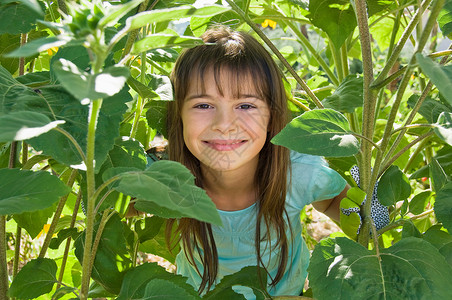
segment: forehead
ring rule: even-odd
[[[218,91],[223,96],[226,94],[233,97],[238,98],[242,95],[255,95],[264,100],[262,90],[258,85],[257,80],[253,78],[251,71],[243,70],[232,70],[226,67],[220,68],[209,67],[204,71],[193,72],[192,76],[191,76],[187,94],[197,93],[198,94],[204,94],[210,91]]]

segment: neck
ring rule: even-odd
[[[230,171],[218,171],[206,168],[202,168],[203,180],[204,187],[207,193],[216,205],[217,209],[228,211],[240,210],[250,206],[256,202],[256,191],[254,178],[257,166],[254,168],[250,168],[245,173],[244,170]]]

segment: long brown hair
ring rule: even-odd
[[[221,93],[222,89],[219,80],[220,70],[227,69],[231,79],[238,83],[247,78],[252,78],[255,90],[267,103],[270,109],[270,118],[267,139],[259,155],[259,161],[254,180],[257,192],[258,208],[255,242],[258,265],[265,267],[261,258],[261,241],[271,242],[270,232],[275,232],[277,240],[276,246],[267,244],[267,252],[279,247],[281,253],[277,273],[271,284],[277,284],[284,274],[288,258],[288,238],[286,234],[286,227],[291,225],[284,222],[287,182],[287,173],[289,169],[289,150],[270,143],[271,138],[281,131],[288,121],[287,101],[281,73],[271,56],[259,42],[247,33],[233,31],[226,27],[216,27],[206,31],[202,38],[206,44],[185,50],[177,60],[171,76],[175,100],[170,103],[168,113],[168,150],[170,159],[183,164],[195,174],[197,186],[203,187],[200,163],[190,152],[184,143],[181,111],[189,86],[198,80],[202,83],[206,70],[213,70],[218,89]],[[166,233],[168,245],[174,245],[175,240],[171,238],[172,228],[176,225],[177,240],[182,242],[182,246],[189,262],[195,267],[202,279],[199,289],[200,294],[205,288],[209,290],[214,283],[218,272],[218,256],[210,224],[187,218],[182,218],[175,224],[175,220],[169,220]],[[194,251],[197,251],[204,267],[202,274],[194,262]],[[261,233],[262,221],[264,222],[266,230],[263,237]]]

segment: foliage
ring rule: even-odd
[[[341,225],[349,236],[324,240],[315,247],[309,269],[310,284],[315,299],[424,297],[447,298],[452,276],[452,217],[451,199],[452,113],[450,51],[439,45],[451,32],[452,2],[443,0],[351,1],[341,0],[313,1],[259,0],[231,1],[198,7],[194,0],[174,1],[62,1],[20,0],[0,3],[0,290],[0,298],[63,298],[114,297],[130,299],[164,295],[176,299],[196,299],[201,298],[182,276],[173,274],[154,264],[138,264],[138,249],[147,249],[174,262],[174,253],[169,253],[163,241],[165,218],[190,217],[215,224],[221,224],[215,207],[203,190],[195,186],[193,175],[180,164],[168,161],[153,162],[152,145],[156,135],[166,135],[165,124],[166,103],[172,99],[168,76],[180,50],[201,44],[199,36],[209,25],[220,23],[253,33],[273,52],[283,72],[294,118],[271,142],[300,152],[326,156],[330,164],[354,186],[340,206],[353,212],[341,218]],[[259,283],[256,268],[248,267],[224,279],[203,298],[242,298],[230,287],[240,285],[250,287],[258,299],[268,296]],[[390,224],[377,231],[370,218],[370,198],[378,181],[378,199],[390,210]],[[34,240],[44,226],[45,235],[39,254],[19,262],[22,235]],[[152,216],[126,217],[130,204]],[[359,188],[350,175],[352,165],[360,166]],[[11,257],[4,245],[12,238],[16,257]]]

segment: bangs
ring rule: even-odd
[[[260,99],[265,101],[269,106],[271,101],[270,88],[267,83],[268,81],[261,76],[263,70],[257,70],[257,68],[244,64],[221,64],[212,62],[209,64],[203,63],[199,63],[193,66],[188,74],[189,82],[187,80],[188,86],[184,89],[186,93],[190,88],[195,87],[203,94],[205,93],[206,89],[205,85],[207,76],[213,76],[219,95],[224,96],[224,91],[227,89],[230,94],[237,99],[251,92]],[[182,95],[181,99],[185,99],[186,95]]]

